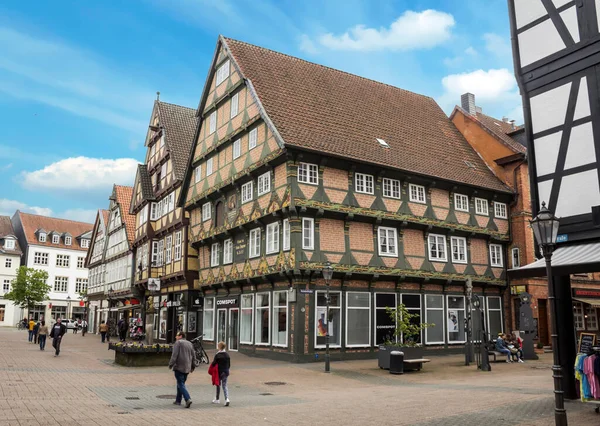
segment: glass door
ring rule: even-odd
[[[226,337],[227,337],[226,333],[227,319],[227,309],[219,309],[217,312],[217,343],[222,341],[226,343]]]
[[[233,351],[237,351],[239,342],[239,309],[235,308],[229,309],[229,335],[228,348]]]

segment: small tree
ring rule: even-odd
[[[395,328],[393,336],[397,338],[398,342],[401,337],[403,339],[403,343],[397,343],[401,346],[420,346],[416,339],[424,329],[434,326],[436,325],[432,323],[424,323],[413,321],[420,317],[420,315],[410,313],[404,304],[400,304],[394,309],[387,306],[386,311],[394,323],[395,324]],[[395,345],[395,342],[388,341],[386,344],[391,345]]]
[[[17,276],[12,282],[11,290],[3,298],[13,301],[18,306],[29,310],[33,309],[35,305],[40,303],[48,299],[48,294],[51,288],[46,282],[48,278],[48,273],[44,271],[26,267],[25,265],[18,268]]]

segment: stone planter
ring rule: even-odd
[[[115,351],[115,363],[121,365],[129,367],[163,366],[167,367],[172,354],[164,352],[160,353],[152,352],[123,352]]]
[[[380,345],[378,353],[378,364],[379,368],[386,369],[390,369],[390,353],[393,351],[400,351],[404,353],[404,359],[419,359],[423,358],[424,354],[424,347],[408,347],[396,346]]]

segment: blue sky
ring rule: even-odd
[[[136,163],[144,161],[144,139],[156,91],[161,91],[161,100],[196,108],[219,34],[242,40],[380,81],[435,98],[448,115],[464,91],[472,91],[484,112],[498,117],[507,116],[521,122],[520,98],[513,74],[506,0],[369,0],[219,0],[132,0],[125,2],[87,2],[66,0],[59,2],[5,2],[0,5],[0,110],[4,130],[0,135],[0,173],[4,181],[0,195],[0,214],[12,215],[16,209],[78,220],[93,221],[97,208],[106,208],[113,183],[133,185]]]

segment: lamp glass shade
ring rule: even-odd
[[[553,245],[556,243],[560,221],[546,208],[545,203],[542,203],[542,207],[539,213],[531,222],[531,226],[533,230],[537,243],[542,246]]]
[[[474,308],[478,309],[480,307],[481,303],[480,299],[477,295],[473,295],[472,300],[472,304]]]
[[[322,272],[323,274],[323,278],[327,281],[331,280],[333,275],[333,269],[331,266],[330,262],[328,261],[323,268]]]

